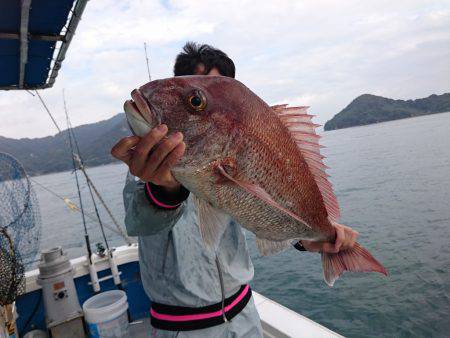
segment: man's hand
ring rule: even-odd
[[[334,226],[336,230],[336,238],[335,243],[325,242],[315,242],[304,240],[301,241],[301,243],[306,250],[312,252],[337,253],[341,251],[353,248],[356,242],[356,240],[359,234],[358,232],[344,225],[336,224]]]
[[[184,142],[182,133],[178,132],[166,137],[168,130],[167,126],[163,124],[156,127],[143,137],[133,136],[123,138],[112,148],[111,153],[114,157],[122,161],[128,165],[131,173],[145,182],[151,182],[156,185],[164,187],[167,192],[176,192],[180,190],[181,185],[173,176],[170,170],[178,161],[183,156],[186,146]]]

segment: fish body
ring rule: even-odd
[[[316,241],[335,241],[336,233],[333,224],[338,222],[339,208],[326,174],[314,125],[311,121],[312,116],[306,113],[307,107],[289,107],[282,105],[271,107],[244,85],[235,79],[219,76],[185,76],[153,81],[132,92],[132,100],[126,101],[124,107],[129,124],[135,134],[142,136],[158,124],[165,123],[169,130],[183,132],[186,148],[185,155],[172,170],[174,177],[196,196],[199,213],[200,230],[207,245],[214,246],[224,229],[223,215],[227,214],[256,235],[258,248],[264,255],[277,252],[302,239]],[[362,249],[363,253],[347,252],[344,256],[322,254],[326,280],[330,285],[344,270],[387,272],[365,249],[357,245],[356,250]],[[349,261],[346,266],[346,255]]]

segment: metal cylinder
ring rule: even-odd
[[[74,273],[73,267],[61,247],[56,247],[51,249],[41,252],[41,261],[39,265],[39,274],[37,283],[42,286],[43,297],[46,314],[46,322],[49,329],[60,324],[82,316],[82,312],[76,291],[73,277]]]

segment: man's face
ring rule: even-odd
[[[194,75],[207,75],[220,76],[222,75],[216,67],[214,67],[208,72],[210,73],[205,74],[205,66],[203,63],[199,63],[196,67],[196,69],[194,73]]]

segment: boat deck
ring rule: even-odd
[[[265,338],[283,338],[288,337],[321,338],[342,337],[342,336],[254,291],[252,291],[256,307],[260,316]],[[145,337],[151,337],[152,330],[148,316],[148,310],[150,306],[150,301],[144,292],[139,276],[138,249],[137,244],[118,247],[114,252],[114,258],[121,273],[122,282],[126,288],[132,321],[130,325],[130,336],[134,338]],[[37,282],[38,270],[26,272],[26,293],[18,298],[17,304],[19,315],[19,330],[24,333],[31,328],[45,329],[43,304],[39,305],[39,300],[41,289]],[[86,257],[81,257],[70,260],[74,270],[74,277],[78,295],[81,304],[92,295],[92,289],[89,283],[89,274]],[[100,278],[104,276],[105,280],[102,284],[102,291],[116,288],[109,277],[110,271],[106,258],[97,257],[96,262],[96,268]],[[24,328],[26,320],[31,324]],[[32,308],[37,308],[31,316]]]

